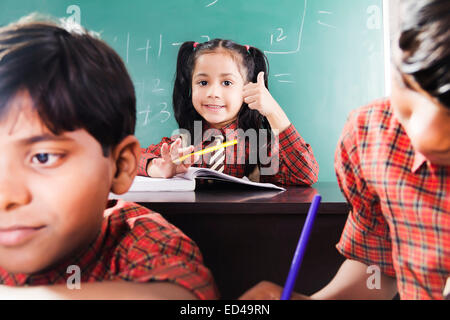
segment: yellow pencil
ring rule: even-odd
[[[212,152],[218,149],[224,148],[237,144],[237,140],[231,140],[233,141],[229,141],[216,146],[206,148],[193,153],[188,154],[174,160],[172,161],[176,164],[180,163],[186,159],[194,155],[201,155]]]

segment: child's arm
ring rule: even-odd
[[[243,92],[244,100],[249,106],[250,109],[256,110],[267,118],[272,130],[279,142],[277,146],[271,146],[270,155],[271,159],[270,163],[261,170],[261,182],[268,182],[287,185],[311,185],[317,182],[319,167],[313,154],[311,146],[306,143],[289,120],[287,116],[265,86],[264,83],[264,72],[259,72],[257,79],[257,83],[250,83],[246,85]]]
[[[164,143],[171,145],[174,141],[173,139],[166,137],[165,137],[157,144],[153,144],[149,146],[146,148],[141,148],[141,152],[138,167],[137,175],[144,176],[148,176],[147,168],[149,164],[154,158],[158,158],[161,157],[161,148]]]
[[[360,262],[353,260],[346,260],[342,265],[333,279],[328,285],[316,293],[308,297],[294,292],[291,299],[296,300],[308,299],[315,300],[338,300],[361,299],[366,300],[385,299],[392,299],[397,292],[396,279],[380,273],[379,289],[377,288],[369,289],[372,288],[368,284],[369,277],[374,276],[370,273],[367,273],[368,266]],[[245,293],[239,298],[242,300],[274,300],[280,299],[283,288],[275,284],[269,282],[263,281]]]
[[[396,279],[386,275],[380,272],[379,274],[368,272],[368,266],[355,260],[347,259],[342,265],[333,279],[329,284],[319,291],[311,296],[312,299],[328,300],[331,299],[337,300],[338,299],[385,299],[383,300],[391,299],[396,295],[397,291]],[[370,281],[375,277],[379,276],[379,288],[373,285],[377,281]]]
[[[305,142],[298,132],[295,127],[291,124],[288,128],[279,134],[278,139],[278,143],[266,148],[269,155],[267,159],[271,159],[269,163],[261,164],[261,171],[260,182],[266,182],[287,185],[313,185],[318,179],[319,167],[313,153],[311,146]]]
[[[82,283],[80,289],[70,289],[65,285],[53,285],[20,287],[12,287],[4,285],[0,285],[0,300],[7,300],[50,299],[65,299],[86,300],[101,299],[108,300],[131,299],[135,300],[142,299],[155,299],[159,300],[180,299],[197,299],[195,295],[188,290],[178,285],[168,282],[138,283],[123,281],[103,281],[105,282]]]

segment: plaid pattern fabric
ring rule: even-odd
[[[260,181],[286,185],[311,185],[317,182],[318,176],[319,168],[310,145],[305,142],[292,124],[289,127],[279,134],[279,144],[268,149],[268,159],[279,159],[279,163],[273,173],[268,175],[261,175]],[[225,137],[225,141],[238,140],[238,144],[225,149],[226,155],[225,160],[224,173],[240,178],[247,174],[245,164],[249,164],[251,157],[258,154],[258,150],[250,150],[248,139],[242,139],[238,139],[237,121],[226,126],[220,130],[221,134]],[[138,175],[147,176],[146,168],[149,161],[154,158],[160,157],[160,150],[163,143],[168,143],[169,145],[174,142],[177,136],[170,138],[164,137],[160,143],[145,148],[141,148],[141,156],[139,162]],[[196,151],[208,147],[211,142],[211,137],[215,134],[212,132],[209,134],[205,134],[202,143],[194,147]],[[208,167],[210,154],[205,154],[203,160],[199,163],[195,163],[194,166],[203,167]],[[208,132],[212,128],[204,124],[204,132]]]
[[[10,274],[0,267],[0,284],[13,286],[63,284],[67,283],[67,279],[72,275],[66,271],[68,266],[75,265],[81,268],[81,282],[113,281],[118,280],[138,282],[168,281],[179,285],[191,291],[200,299],[215,299],[218,295],[211,273],[203,264],[201,253],[195,243],[158,214],[136,204],[119,200],[115,206],[106,210],[101,230],[97,238],[80,254],[60,263],[49,271],[41,274],[30,275],[22,274]]]
[[[337,248],[347,258],[359,261],[367,265],[377,265],[385,274],[397,278],[397,285],[401,299],[442,299],[445,282],[450,273],[450,167],[438,166],[428,163],[423,156],[413,150],[409,138],[392,113],[389,100],[381,100],[352,113],[344,129],[335,154],[335,168],[340,187],[352,209],[350,213]]]

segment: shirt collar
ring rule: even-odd
[[[424,155],[417,151],[415,151],[413,164],[412,165],[411,171],[414,173],[425,163],[427,162],[427,161]]]
[[[410,147],[413,149],[414,153],[413,164],[412,162],[411,171],[412,173],[416,173],[423,164],[427,162],[427,160],[424,155],[414,149],[411,143],[410,139],[407,134],[403,127],[398,120],[392,109],[392,112],[394,115],[393,119],[401,128],[403,131],[403,133],[408,139]],[[390,100],[388,100],[389,104],[390,109],[391,107]]]
[[[237,126],[237,120],[234,121],[221,128],[222,131],[231,130],[236,130]]]
[[[237,134],[236,130],[238,126],[238,121],[236,120],[219,129],[218,129],[222,134],[225,138],[225,141],[228,141],[236,139]],[[203,124],[203,130],[205,131],[209,129],[213,129],[212,125],[211,127],[206,121]],[[213,134],[209,134],[205,136],[204,137],[203,141],[206,141],[211,140],[211,135]]]

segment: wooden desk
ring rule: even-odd
[[[334,248],[339,239],[348,214],[348,207],[336,183],[316,183],[313,188],[299,187],[290,187],[284,192],[260,191],[238,188],[234,185],[202,186],[194,192],[154,192],[129,194],[125,199],[136,202],[162,214],[166,219],[179,228],[196,242],[200,248],[204,258],[205,265],[211,269],[223,299],[235,299],[252,286],[262,280],[267,280],[284,285],[292,259],[311,200],[317,192],[322,195],[322,200],[308,246],[298,278],[295,290],[305,294],[311,294],[326,285],[333,277],[344,259]]]

